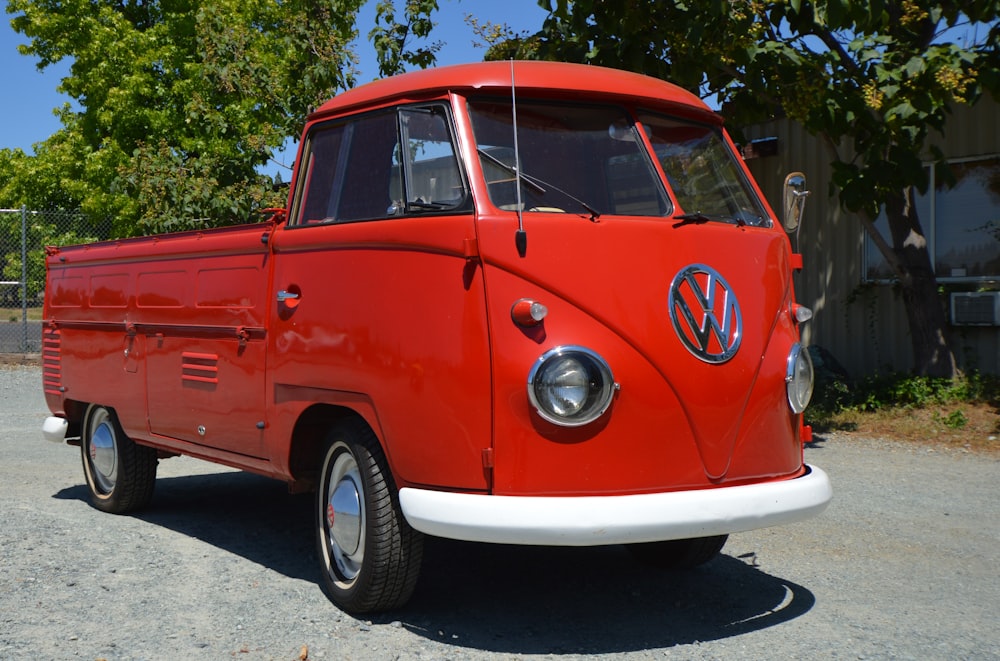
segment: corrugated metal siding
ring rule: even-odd
[[[943,137],[937,134],[932,134],[932,143],[940,147],[949,158],[958,158],[972,156],[985,156],[1000,153],[1000,106],[990,98],[985,98],[974,106],[956,106],[946,125],[947,135]]]
[[[854,378],[888,370],[909,371],[913,366],[911,342],[903,301],[894,286],[862,283],[864,233],[859,218],[842,210],[830,186],[830,155],[823,143],[808,135],[799,125],[783,120],[756,125],[744,131],[747,139],[778,137],[778,156],[748,160],[748,165],[772,207],[780,214],[782,185],[787,172],[804,171],[811,190],[797,248],[804,256],[804,270],[795,277],[798,301],[814,310],[814,318],[804,327],[805,342],[826,347]],[[972,107],[958,107],[949,121],[947,140],[936,136],[934,140],[949,158],[1000,154],[1000,107],[989,98]],[[1000,375],[1000,328],[963,328],[954,328],[956,356],[964,368]]]

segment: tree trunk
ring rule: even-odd
[[[885,208],[892,238],[892,249],[895,259],[888,260],[894,267],[900,283],[911,336],[914,366],[917,374],[923,376],[953,378],[959,374],[951,343],[945,307],[939,297],[928,244],[914,204],[914,189],[909,187],[897,194],[889,195]]]

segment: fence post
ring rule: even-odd
[[[22,314],[22,352],[27,353],[29,348],[28,335],[28,296],[27,279],[28,275],[27,254],[27,210],[25,205],[22,205],[21,210],[21,292]]]

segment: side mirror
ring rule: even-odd
[[[783,195],[783,224],[787,232],[793,232],[798,228],[802,218],[806,198],[810,193],[806,188],[806,176],[800,172],[794,172],[787,175],[784,182]]]

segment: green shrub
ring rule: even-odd
[[[945,416],[940,415],[939,413],[935,412],[932,419],[937,423],[942,424],[947,427],[954,430],[960,429],[966,426],[968,419],[964,412],[960,409],[956,409],[949,414]]]
[[[871,376],[853,385],[839,379],[817,384],[811,408],[817,414],[832,414],[848,411],[870,412],[894,408],[923,408],[936,405],[945,406],[963,403],[1000,403],[1000,380],[995,376],[972,373],[953,380],[890,373]],[[949,426],[960,427],[964,424],[965,416],[959,409],[944,419]]]

